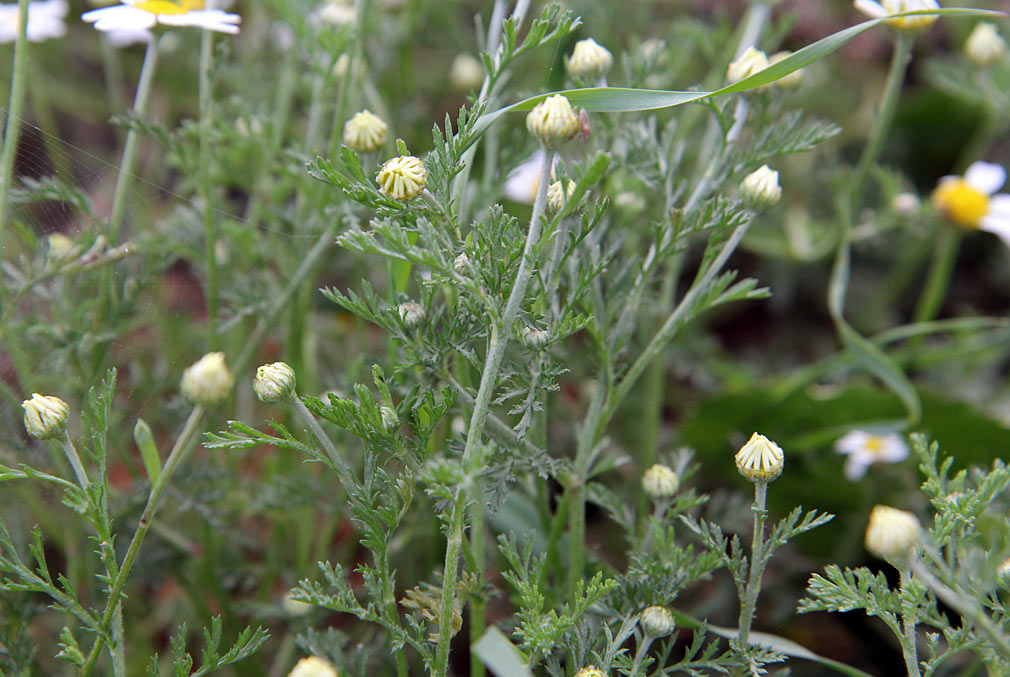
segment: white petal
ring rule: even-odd
[[[505,182],[503,190],[505,197],[517,202],[532,204],[535,200],[539,179],[539,172],[544,151],[540,150],[523,163],[510,172]]]
[[[81,16],[83,20],[95,23],[95,28],[102,31],[123,30],[140,30],[152,28],[156,22],[155,14],[131,7],[121,5],[90,11]]]
[[[851,481],[855,481],[861,479],[865,474],[872,462],[862,456],[857,454],[852,454],[846,461],[844,468],[844,474],[847,479]]]
[[[1001,165],[983,162],[974,162],[966,171],[964,177],[965,181],[971,186],[989,195],[993,194],[1003,186],[1006,180],[1006,171]]]
[[[1010,218],[1010,194],[999,194],[991,197],[989,201],[987,216],[993,216]]]
[[[877,460],[892,463],[896,463],[901,461],[908,457],[909,449],[907,445],[901,437],[897,435],[887,435],[882,438],[883,444],[881,451],[877,454]]]
[[[1006,245],[1010,248],[1010,214],[1004,213],[996,213],[990,212],[981,219],[980,225],[980,229],[994,234],[1001,238]]]
[[[221,10],[198,10],[188,12],[184,14],[164,14],[158,16],[158,22],[164,25],[179,26],[191,26],[226,33],[236,34],[240,31],[236,24],[240,23],[241,19],[239,15],[226,13]]]
[[[854,7],[861,12],[873,18],[877,18],[889,15],[888,13],[880,3],[872,0],[854,0]]]
[[[868,434],[862,431],[853,430],[846,434],[835,443],[835,452],[842,454],[857,454],[862,452],[865,448]]]
[[[15,41],[16,37],[16,24],[12,22],[6,22],[0,21],[0,44],[6,44]]]
[[[153,39],[153,34],[147,30],[120,29],[106,32],[106,36],[109,42],[113,47],[120,48],[136,43],[146,43]]]

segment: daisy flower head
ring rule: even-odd
[[[906,459],[909,453],[908,445],[898,434],[878,435],[863,431],[854,430],[848,433],[837,441],[835,445],[836,452],[848,456],[844,469],[845,477],[851,481],[855,481],[863,477],[870,466],[877,462],[896,463]]]
[[[855,9],[872,18],[880,18],[901,13],[920,10],[939,9],[939,3],[935,0],[865,0],[854,0]],[[885,22],[899,30],[916,30],[928,27],[938,19],[937,15],[917,15],[890,19]]]
[[[85,21],[94,24],[96,29],[104,32],[128,30],[136,31],[150,29],[158,25],[181,27],[191,26],[223,33],[238,34],[241,16],[218,9],[205,9],[205,0],[123,0],[122,4],[101,8],[87,12],[80,17]]]
[[[1010,194],[995,194],[1006,182],[1006,170],[1000,165],[983,162],[975,162],[968,168],[963,176],[944,176],[931,196],[932,203],[949,221],[968,229],[978,229],[994,233],[1010,247]]]
[[[68,10],[67,0],[39,0],[28,3],[28,23],[26,31],[26,38],[32,42],[40,42],[50,39],[63,37],[66,32],[64,18]],[[18,35],[19,23],[18,2],[10,4],[0,4],[0,43],[9,43],[14,41]]]

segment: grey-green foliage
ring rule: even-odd
[[[1004,662],[1010,617],[1005,600],[999,595],[996,571],[1010,552],[1010,534],[1005,517],[1009,504],[1010,469],[998,458],[988,472],[976,467],[953,472],[954,456],[940,457],[939,445],[922,435],[914,435],[913,444],[923,478],[922,491],[929,499],[933,510],[932,523],[921,539],[909,582],[895,590],[882,572],[875,572],[866,567],[852,568],[832,565],[810,578],[806,596],[797,607],[801,613],[820,610],[842,612],[857,610],[881,619],[895,635],[901,638],[905,621],[922,628],[927,656],[920,656],[922,675],[932,675],[959,652],[969,648],[988,662]],[[951,613],[938,607],[938,597],[961,613],[961,619],[952,618]],[[985,631],[991,623],[992,633]]]

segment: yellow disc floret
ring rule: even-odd
[[[942,182],[934,191],[931,198],[934,205],[950,221],[967,228],[978,228],[983,217],[989,212],[989,195],[972,186],[962,178],[955,178]]]
[[[382,192],[398,201],[408,201],[415,198],[423,192],[426,184],[428,175],[423,163],[419,158],[412,156],[400,156],[387,161],[378,172],[377,180],[380,185]]]
[[[204,9],[204,0],[136,0],[131,3],[133,7],[154,14],[161,15],[184,14],[191,11]]]

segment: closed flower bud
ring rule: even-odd
[[[750,439],[739,451],[735,456],[735,460],[738,470],[744,477],[753,482],[771,482],[781,474],[784,464],[784,453],[779,446],[764,436],[755,432]]]
[[[556,149],[576,135],[580,128],[579,119],[567,98],[562,95],[553,95],[540,102],[531,110],[526,119],[526,125],[529,132],[545,147],[549,149]]]
[[[535,350],[539,350],[545,347],[549,341],[549,336],[547,331],[531,326],[525,326],[521,332],[523,341],[526,346]]]
[[[425,315],[425,310],[421,305],[413,302],[404,302],[398,308],[398,313],[401,320],[407,328],[412,328],[418,325],[423,319]]]
[[[381,119],[366,109],[357,113],[346,122],[343,129],[343,143],[357,152],[370,152],[378,150],[386,141],[388,125]]]
[[[778,203],[781,198],[782,192],[778,182],[778,172],[765,165],[746,176],[741,185],[741,192],[745,202],[749,206],[756,209],[766,209]]]
[[[284,362],[277,362],[260,366],[257,370],[253,386],[258,399],[263,403],[272,404],[289,400],[294,396],[296,385],[296,377],[293,368]]]
[[[1010,588],[1010,559],[1006,559],[997,569],[996,574],[998,584],[1004,588]]]
[[[987,22],[979,22],[975,27],[964,45],[965,54],[972,63],[979,67],[986,67],[997,61],[1002,55],[1006,49],[1006,44],[1000,35],[995,25]]]
[[[465,253],[462,253],[454,259],[453,266],[454,271],[459,274],[465,274],[468,270],[470,259]]]
[[[481,87],[485,74],[484,66],[478,59],[468,53],[460,53],[454,58],[449,70],[449,80],[454,89],[464,92]]]
[[[909,216],[913,215],[921,209],[921,201],[916,194],[909,192],[903,192],[894,196],[891,205],[895,212],[902,216]]]
[[[575,677],[608,677],[607,673],[593,665],[591,665],[583,668],[576,673]]]
[[[297,663],[288,675],[288,677],[339,677],[339,674],[332,664],[327,661],[316,656],[311,656],[302,659]]]
[[[644,632],[653,637],[661,637],[669,634],[675,629],[675,621],[670,611],[664,607],[660,606],[650,606],[643,610],[640,617],[639,623]]]
[[[882,505],[876,505],[871,513],[865,535],[864,543],[867,550],[878,557],[891,561],[906,559],[912,552],[918,540],[921,530],[920,522],[913,513]]]
[[[773,82],[773,85],[782,89],[793,89],[801,85],[804,78],[804,69],[801,68]],[[790,56],[793,53],[789,51],[782,51],[774,54],[769,58],[769,65],[774,65]]]
[[[727,74],[727,78],[730,83],[735,83],[759,72],[765,69],[769,66],[769,60],[764,52],[753,47],[749,47],[738,59],[732,62],[729,66]]]
[[[383,426],[386,431],[395,430],[399,425],[399,419],[395,410],[388,406],[383,406],[379,408]]]
[[[647,495],[654,500],[660,500],[672,497],[677,491],[679,487],[679,479],[676,473],[672,469],[667,466],[659,464],[655,464],[644,473],[642,480],[642,486]]]
[[[580,78],[598,78],[605,74],[610,68],[613,62],[612,54],[590,37],[577,42],[571,55],[566,61],[567,70],[572,76]]]
[[[567,190],[562,191],[562,181],[554,181],[549,185],[547,195],[547,206],[550,211],[555,213],[561,210],[565,203],[574,193],[576,186],[575,181],[567,180]]]
[[[205,406],[213,406],[221,403],[228,395],[234,383],[233,377],[226,365],[224,353],[214,352],[206,355],[185,370],[180,385],[180,389],[183,395],[194,404]]]
[[[54,396],[45,396],[34,393],[31,399],[21,402],[24,410],[24,425],[29,435],[37,439],[44,440],[55,438],[63,434],[66,428],[69,406],[61,399]]]
[[[298,600],[293,598],[293,591],[289,590],[285,595],[281,601],[282,610],[290,617],[302,617],[308,615],[314,608],[312,604]]]
[[[420,195],[425,190],[428,174],[423,163],[419,158],[412,156],[401,156],[389,160],[384,163],[377,176],[377,180],[383,192],[394,199],[400,201],[409,201]]]
[[[49,259],[55,261],[61,261],[68,258],[78,250],[76,243],[69,237],[61,233],[54,233],[49,235],[47,239]]]

